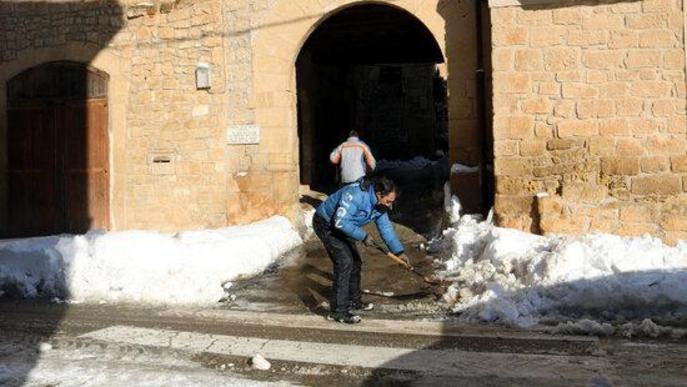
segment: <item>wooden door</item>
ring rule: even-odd
[[[105,100],[97,99],[67,103],[60,109],[58,124],[64,133],[63,169],[61,173],[64,179],[66,230],[71,233],[83,233],[91,229],[107,229],[109,225],[108,142],[107,133],[107,104]]]
[[[80,64],[60,62],[47,64],[28,70],[8,82],[8,186],[9,236],[30,236],[63,233],[82,233],[92,229],[107,229],[109,225],[109,198],[107,108],[107,76]]]

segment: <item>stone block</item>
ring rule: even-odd
[[[628,86],[626,82],[608,82],[597,86],[599,92],[599,97],[604,98],[614,98],[618,99],[626,96],[628,90]]]
[[[626,20],[626,27],[630,29],[656,29],[661,28],[665,25],[667,21],[666,15],[660,14],[638,14],[636,15],[627,15]]]
[[[656,48],[660,47],[667,48],[676,46],[678,43],[676,38],[673,32],[669,30],[661,29],[656,30],[641,31],[639,34],[639,46],[645,48]]]
[[[637,32],[629,30],[619,30],[615,31],[610,31],[610,34],[608,42],[608,47],[612,49],[616,49],[633,48],[638,46],[638,36]]]
[[[673,9],[675,2],[672,0],[643,0],[641,3],[643,13],[662,13],[671,11]]]
[[[571,46],[580,46],[587,47],[597,45],[606,45],[607,39],[607,29],[600,29],[598,30],[571,30],[568,35],[567,43]]]
[[[565,208],[564,202],[560,196],[554,195],[545,195],[543,196],[536,196],[537,210],[538,214],[540,218],[550,216],[563,216]]]
[[[577,234],[587,232],[590,224],[590,219],[577,216],[562,216],[560,217],[544,217],[539,220],[539,229],[544,235],[553,234]]]
[[[530,195],[526,196],[502,195],[496,195],[495,198],[494,211],[499,214],[505,214],[515,216],[529,215],[533,211],[534,197]]]
[[[531,92],[531,85],[529,75],[525,73],[494,73],[493,76],[494,93],[527,93]]]
[[[514,156],[518,154],[518,141],[510,140],[498,140],[494,142],[494,157],[510,156]]]
[[[521,106],[524,113],[540,114],[549,113],[551,110],[551,105],[550,101],[546,98],[533,98],[523,101]]]
[[[636,195],[674,195],[679,194],[682,190],[681,178],[677,175],[664,174],[660,175],[640,176],[632,179],[631,192]]]
[[[686,173],[687,171],[687,155],[683,153],[683,155],[674,156],[670,158],[670,163],[671,169],[673,172],[682,173]]]
[[[585,137],[597,135],[598,133],[598,127],[596,123],[592,121],[570,120],[566,121],[562,121],[557,124],[557,133],[558,137],[581,136]]]
[[[596,137],[590,137],[588,141],[589,145],[589,152],[593,155],[606,157],[615,156],[615,138],[612,136],[602,136],[604,135]]]
[[[670,70],[684,70],[685,64],[685,56],[683,50],[666,50],[663,54],[663,68]]]
[[[561,94],[561,89],[560,84],[559,84],[555,82],[540,82],[538,88],[538,94],[543,95],[553,95],[557,96]]]
[[[660,50],[645,50],[631,50],[627,52],[627,55],[624,60],[624,63],[627,69],[635,69],[648,68],[655,69],[658,64],[662,63],[663,52]]]
[[[532,157],[541,156],[545,154],[546,148],[546,141],[523,141],[519,143],[520,155],[524,157]]]
[[[563,27],[550,26],[548,27],[533,27],[529,29],[530,33],[529,41],[530,47],[537,48],[551,47],[561,45],[565,43],[565,38],[568,32],[567,28]]]
[[[591,69],[615,69],[623,67],[623,61],[625,57],[625,52],[621,50],[584,50],[581,59],[582,64]]]
[[[569,183],[564,183],[562,186],[561,194],[564,199],[573,202],[577,202],[597,204],[605,199],[608,195],[608,190],[606,186],[577,182],[571,182]]]
[[[515,69],[519,71],[526,71],[539,70],[543,69],[543,55],[541,50],[537,49],[528,49],[515,49]]]
[[[510,71],[514,69],[515,58],[514,49],[510,47],[494,47],[492,51],[492,67],[493,71]]]
[[[641,140],[633,138],[618,138],[616,142],[616,152],[619,157],[636,157],[644,155],[647,153],[646,149],[643,142]]]
[[[659,228],[655,224],[649,223],[635,223],[621,222],[616,232],[619,236],[639,236],[647,234],[651,235],[655,235]]]
[[[560,71],[556,73],[556,81],[563,83],[568,82],[580,82],[584,81],[585,75],[584,71],[578,70],[567,70],[565,71]]]
[[[527,161],[519,158],[514,159],[510,158],[498,158],[494,160],[495,172],[496,176],[516,176],[531,175],[531,167]]]
[[[528,43],[528,32],[527,28],[519,26],[507,26],[499,27],[497,26],[493,28],[492,35],[492,41],[495,46],[502,46],[525,45]]]
[[[687,215],[679,214],[668,214],[663,217],[660,223],[661,227],[668,231],[683,231],[683,232],[687,231]]]
[[[687,133],[687,118],[683,115],[673,117],[668,120],[667,126],[668,132],[673,133]]]
[[[622,29],[625,25],[625,20],[624,15],[603,13],[598,13],[592,14],[588,13],[584,15],[582,22],[582,28],[585,30],[614,29]]]
[[[620,209],[620,220],[624,222],[637,223],[650,223],[654,221],[655,217],[655,213],[649,206],[638,204],[634,204]]]
[[[516,14],[516,19],[518,24],[526,26],[547,26],[552,24],[552,17],[553,13],[552,10],[542,9],[535,10],[519,10]]]
[[[630,133],[626,120],[621,118],[617,118],[615,119],[611,119],[598,121],[598,126],[600,136],[618,136],[629,135]]]
[[[616,101],[616,114],[619,116],[628,117],[633,116],[635,117],[641,115],[643,111],[644,100],[639,98],[624,98]]]
[[[544,68],[548,71],[559,71],[578,67],[580,52],[579,48],[571,47],[555,47],[544,51]]]
[[[597,97],[598,92],[597,88],[584,83],[564,83],[562,86],[562,92],[563,98],[577,99],[578,98],[588,98]]]
[[[554,24],[569,25],[579,25],[582,23],[583,15],[581,9],[577,7],[562,7],[553,10],[553,16],[552,20]]]
[[[675,113],[675,105],[672,100],[668,99],[664,99],[655,101],[651,107],[651,112],[656,116],[669,116]]]
[[[552,151],[561,150],[566,150],[574,148],[579,146],[579,142],[574,139],[570,138],[564,138],[560,139],[551,139],[547,141],[547,149]]]
[[[663,156],[670,155],[684,155],[687,151],[687,139],[679,137],[669,136],[671,137],[663,136],[651,136],[645,145],[650,155],[659,155]]]
[[[633,134],[649,135],[658,133],[660,128],[660,121],[655,119],[643,118],[634,118],[628,120],[628,126]]]
[[[513,116],[497,117],[494,122],[494,135],[495,139],[527,139],[533,137],[534,118],[531,116],[526,116]]]
[[[655,156],[651,157],[645,157],[640,159],[641,169],[643,173],[653,173],[669,171],[668,170],[670,167],[670,163],[667,157],[661,156]]]
[[[601,172],[607,175],[637,175],[640,171],[640,167],[639,158],[635,157],[624,157],[620,158],[605,158],[601,159]]]
[[[605,118],[609,117],[613,115],[615,110],[615,102],[612,100],[603,100],[596,99],[590,100],[577,102],[577,106],[576,109],[577,113],[577,117],[581,119],[598,118]]]

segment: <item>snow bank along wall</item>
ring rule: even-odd
[[[687,237],[686,199],[687,149],[685,114],[685,64],[684,3],[679,0],[601,1],[492,0],[483,11],[482,40],[488,46],[479,51],[477,9],[474,1],[442,0],[355,1],[349,0],[173,0],[124,1],[6,2],[0,6],[0,155],[0,235],[9,235],[8,200],[10,194],[7,149],[12,124],[8,116],[7,83],[16,76],[44,63],[68,61],[86,64],[108,76],[106,121],[107,196],[87,197],[107,213],[109,229],[147,228],[162,230],[209,228],[248,222],[278,213],[296,220],[299,178],[299,149],[295,62],[305,41],[330,16],[347,7],[378,3],[406,11],[425,26],[441,49],[445,61],[437,67],[447,82],[450,161],[473,166],[493,154],[496,189],[496,215],[500,225],[538,232],[610,231],[622,234],[652,233],[668,240]],[[469,209],[482,206],[479,172],[453,174],[451,187]],[[493,83],[482,99],[476,77],[481,50],[488,84]],[[196,88],[196,70],[209,69],[209,87]],[[548,198],[534,199],[537,192],[549,192]],[[486,108],[484,120],[480,120],[481,103]]]
[[[530,1],[492,0],[491,4],[492,34],[495,175],[496,179],[496,214],[500,225],[538,232],[571,232],[600,231],[628,235],[650,233],[670,242],[687,238],[687,125],[685,119],[685,2],[678,0],[608,1]],[[538,192],[548,192],[548,196],[536,198]]]

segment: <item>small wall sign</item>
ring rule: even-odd
[[[248,124],[246,125],[232,125],[228,127],[227,132],[227,140],[228,144],[260,144],[260,126],[252,124]]]

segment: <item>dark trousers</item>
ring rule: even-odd
[[[334,271],[334,278],[333,287],[330,299],[330,310],[333,312],[345,312],[353,305],[361,301],[360,283],[361,277],[361,258],[353,240],[347,237],[339,231],[330,226],[321,216],[315,214],[313,218],[313,226],[315,233],[322,242],[329,256],[333,263]]]

